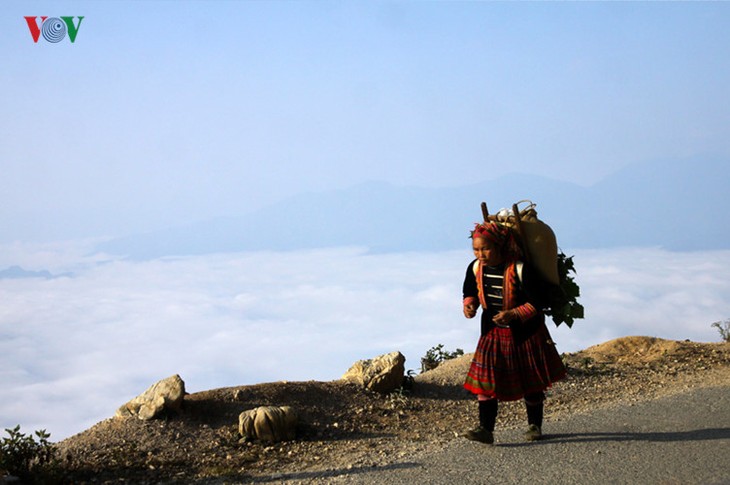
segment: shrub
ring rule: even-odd
[[[724,342],[730,342],[730,319],[726,319],[725,321],[718,321],[711,324],[711,326],[717,328]]]
[[[445,351],[443,343],[433,347],[427,351],[425,356],[421,358],[422,372],[424,372],[436,368],[441,362],[455,358],[464,354],[464,350],[457,348],[454,352]]]
[[[51,435],[44,430],[35,431],[34,436],[28,436],[20,432],[20,424],[14,428],[5,430],[8,435],[0,441],[0,471],[18,477],[24,483],[38,483],[53,482],[52,478],[56,471],[55,447],[48,439]]]

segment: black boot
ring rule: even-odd
[[[525,435],[525,440],[532,441],[542,439],[542,434],[541,429],[543,421],[544,401],[544,394],[542,393],[525,396],[525,401],[528,423],[528,429]]]
[[[488,444],[493,444],[494,440],[493,435],[493,431],[495,426],[498,409],[498,402],[495,398],[488,400],[482,400],[478,401],[479,409],[479,418],[480,426],[473,430],[467,432],[463,435],[468,439]]]

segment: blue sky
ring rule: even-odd
[[[514,172],[538,174],[587,185],[628,164],[647,160],[705,155],[726,156],[730,153],[729,3],[654,3],[328,2],[183,2],[161,1],[45,2],[9,1],[0,15],[1,85],[0,167],[3,173],[0,195],[0,223],[9,240],[42,240],[117,235],[252,210],[295,193],[341,188],[369,180],[421,186],[455,186]],[[33,43],[24,15],[84,16],[75,43]]]

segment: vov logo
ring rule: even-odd
[[[24,16],[34,42],[37,43],[41,35],[48,42],[53,43],[57,43],[63,40],[67,34],[71,43],[75,42],[78,31],[84,16],[72,17],[74,16],[67,16],[55,17],[41,16],[39,25],[37,16]],[[78,22],[74,24],[74,18],[78,18]]]

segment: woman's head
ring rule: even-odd
[[[519,258],[519,253],[510,228],[504,225],[493,222],[487,222],[480,224],[476,224],[474,229],[471,234],[473,249],[476,257],[483,263],[492,266],[494,266],[506,261],[511,261]]]
[[[503,262],[504,262],[504,258],[502,254],[501,248],[488,239],[480,237],[473,237],[472,244],[475,257],[479,260],[481,264],[489,266],[497,266]]]

